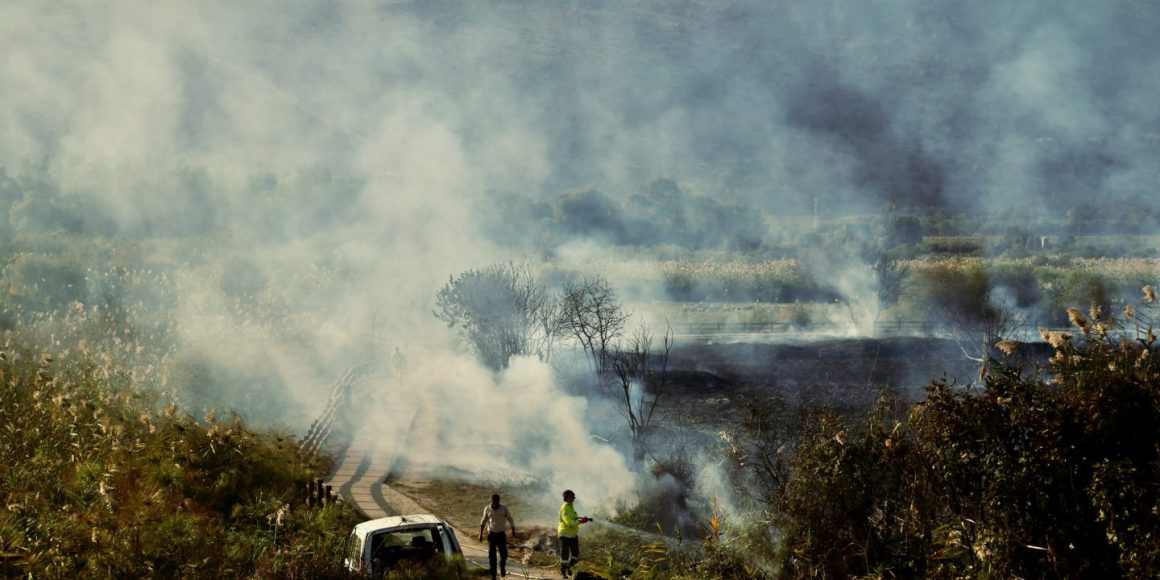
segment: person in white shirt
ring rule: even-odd
[[[480,526],[479,540],[482,541],[485,528],[487,529],[488,552],[491,576],[492,580],[497,579],[497,550],[499,555],[498,566],[500,576],[506,577],[506,563],[508,556],[506,531],[510,528],[513,541],[516,533],[514,521],[509,509],[500,503],[500,495],[497,493],[492,495],[490,504],[484,508]]]

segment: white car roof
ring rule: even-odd
[[[360,537],[364,537],[373,532],[385,529],[394,528],[406,528],[411,526],[422,527],[443,523],[444,521],[432,515],[424,514],[412,514],[414,515],[396,516],[392,516],[365,521],[355,526],[354,533]]]

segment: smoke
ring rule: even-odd
[[[824,194],[830,204],[910,200],[961,208],[1003,207],[1014,195],[1037,201],[1062,192],[1069,200],[1084,192],[1051,180],[1053,162],[1094,150],[1108,157],[1112,167],[1077,169],[1089,183],[1125,195],[1147,192],[1148,182],[1133,178],[1155,173],[1151,155],[1160,119],[1149,104],[1154,93],[1157,9],[1148,3],[1125,1],[1096,6],[1047,2],[932,5],[925,3],[663,2],[473,5],[430,1],[383,3],[170,3],[160,6],[129,2],[8,3],[4,8],[5,85],[22,89],[5,93],[0,153],[7,165],[48,158],[62,172],[110,170],[137,178],[155,162],[179,160],[241,177],[260,170],[288,171],[319,164],[387,185],[396,197],[504,189],[553,192],[594,185],[625,193],[658,174],[768,209],[807,209],[811,194]],[[121,206],[123,191],[104,199]],[[91,172],[76,181],[92,187]]]
[[[165,275],[179,356],[249,376],[256,365],[276,376],[261,394],[273,419],[302,423],[343,368],[399,344],[411,354],[413,390],[443,441],[425,449],[466,463],[489,455],[456,447],[460,438],[494,443],[506,468],[553,474],[553,485],[594,489],[587,497],[611,498],[626,493],[623,459],[587,437],[584,400],[562,394],[547,368],[520,360],[497,379],[454,354],[454,337],[431,316],[435,293],[451,274],[512,258],[511,239],[537,251],[536,224],[551,223],[561,194],[593,188],[626,213],[602,236],[567,241],[560,253],[607,243],[682,243],[741,248],[774,235],[758,213],[786,219],[911,203],[975,212],[1037,206],[1060,215],[1089,198],[1154,210],[1160,115],[1153,102],[1160,87],[1160,8],[1149,2],[839,2],[650,0],[571,2],[261,2],[16,1],[0,3],[0,190],[10,226],[141,240],[133,255]],[[834,267],[842,295],[865,296],[864,269]],[[653,189],[651,200],[679,200],[677,207],[629,203],[656,177],[669,177],[682,189]],[[745,236],[722,230],[746,216]],[[223,378],[218,396],[240,387]]]
[[[372,440],[407,438],[398,447],[398,461],[430,471],[446,470],[480,481],[493,481],[504,485],[532,483],[544,490],[539,503],[552,506],[564,489],[573,489],[587,507],[604,509],[635,501],[635,480],[623,456],[606,442],[591,436],[588,425],[602,420],[590,416],[587,399],[563,392],[551,367],[532,357],[514,357],[508,368],[497,375],[470,358],[445,352],[410,352],[407,359],[418,358],[418,366],[403,373],[396,381],[375,385],[367,394],[372,400],[364,422],[371,429],[382,429]]]

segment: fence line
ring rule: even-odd
[[[677,334],[690,335],[734,334],[764,334],[787,333],[799,330],[814,329],[819,327],[814,325],[801,325],[785,322],[715,322],[713,323],[696,323],[674,324],[674,330]],[[930,320],[900,321],[880,321],[875,324],[875,334],[880,336],[885,335],[927,335],[933,333],[936,325]]]
[[[318,417],[311,425],[307,433],[299,443],[300,450],[305,455],[316,454],[327,441],[334,429],[335,420],[350,406],[351,392],[355,385],[367,379],[382,375],[381,363],[373,361],[354,365],[333,386],[326,405]]]

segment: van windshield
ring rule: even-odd
[[[437,529],[433,528],[420,529],[385,531],[372,535],[370,539],[371,547],[372,570],[379,572],[393,567],[399,562],[405,560],[419,562],[425,561],[443,552],[443,544],[441,535]]]

